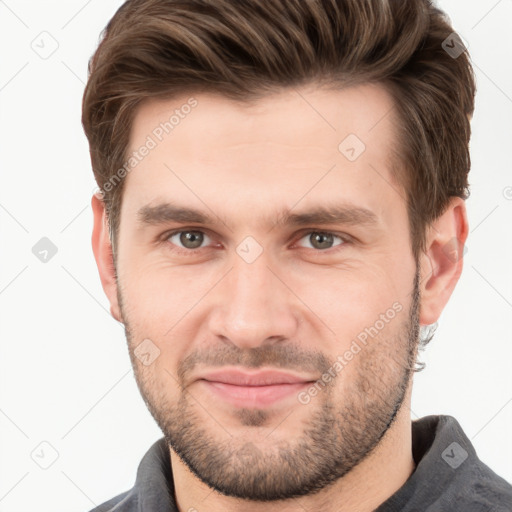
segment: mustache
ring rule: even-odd
[[[297,371],[325,373],[330,368],[331,364],[326,356],[318,351],[305,350],[296,346],[276,345],[260,346],[248,349],[244,349],[231,345],[218,348],[212,347],[198,349],[186,357],[179,363],[177,375],[181,384],[186,380],[186,376],[198,365],[203,365],[209,367],[236,366],[250,368],[271,367]]]

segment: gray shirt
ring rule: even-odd
[[[496,474],[478,458],[472,445],[455,418],[443,415],[431,415],[412,422],[412,449],[416,467],[407,481],[389,498],[377,508],[376,512],[512,512],[512,486]],[[92,512],[178,512],[174,497],[174,490],[169,449],[163,438],[153,444],[143,458],[139,466],[134,487],[96,508]]]

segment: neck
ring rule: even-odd
[[[374,450],[352,470],[329,487],[315,494],[293,499],[271,502],[252,502],[222,495],[211,489],[194,475],[174,452],[170,449],[176,500],[179,512],[198,512],[204,510],[212,512],[234,512],[242,509],[246,512],[302,512],[306,510],[310,512],[371,512],[397,491],[407,480],[415,469],[412,453],[412,443],[410,409],[410,400],[411,386],[405,399],[393,423]]]

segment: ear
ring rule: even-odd
[[[468,233],[468,224],[464,199],[457,197],[452,197],[450,202],[443,214],[434,221],[427,231],[426,251],[420,256],[421,276],[420,291],[421,295],[420,318],[420,325],[429,325],[436,322],[449,299],[461,274],[463,266],[463,258],[465,251],[465,243]]]
[[[117,321],[122,322],[122,318],[118,301],[116,274],[111,243],[109,235],[108,221],[104,203],[100,196],[94,194],[91,202],[94,219],[94,224],[92,238],[92,246],[103,289],[110,303],[110,310],[111,314]]]

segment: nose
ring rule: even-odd
[[[298,300],[291,291],[284,271],[278,272],[274,265],[270,266],[269,261],[264,252],[256,261],[249,263],[236,255],[231,270],[216,288],[213,307],[210,313],[209,324],[210,333],[225,342],[247,349],[297,338],[297,329],[300,322],[299,318]]]

